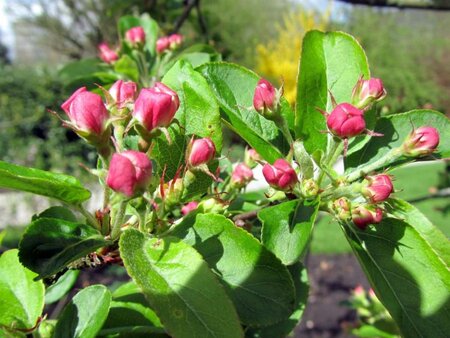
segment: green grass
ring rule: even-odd
[[[442,176],[445,172],[445,164],[441,162],[417,164],[396,169],[391,172],[395,179],[394,184],[396,192],[394,196],[402,199],[409,200],[425,196],[429,194],[429,190],[437,186]],[[316,226],[313,239],[311,245],[311,252],[316,254],[319,253],[341,253],[352,252],[341,230],[336,222],[331,217],[324,215],[320,219]],[[438,198],[436,199],[430,199],[415,203],[413,204],[423,213],[448,237],[450,237],[450,200],[447,198]]]

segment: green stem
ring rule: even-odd
[[[90,213],[81,205],[80,205],[75,208],[87,219],[88,224],[92,226],[98,230],[101,230],[100,225],[96,218]]]
[[[113,225],[111,231],[111,239],[115,240],[119,238],[120,234],[121,228],[125,214],[127,204],[127,200],[124,200],[120,202],[119,206],[114,215],[113,220]]]
[[[324,177],[327,173],[326,170],[332,166],[336,161],[339,156],[342,152],[344,146],[342,140],[332,137],[329,149],[329,151],[324,162],[325,162],[325,166],[323,168],[320,164],[321,170],[318,180],[318,185],[320,186],[322,182]]]
[[[387,154],[376,161],[368,165],[363,167],[362,169],[358,170],[357,169],[351,173],[347,177],[347,181],[352,182],[362,177],[363,177],[372,172],[387,165],[402,156],[402,150],[400,146],[399,148],[395,148],[389,151]]]
[[[119,124],[115,126],[114,131],[114,137],[116,141],[116,142],[120,152],[121,151],[124,149],[123,144],[123,138],[125,130],[125,128],[123,125]]]

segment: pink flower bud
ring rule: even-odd
[[[274,112],[276,103],[276,90],[272,84],[268,81],[264,79],[260,79],[258,82],[254,92],[253,103],[255,110],[264,115],[268,111]]]
[[[384,87],[381,79],[376,78],[372,78],[368,80],[364,80],[361,78],[357,83],[353,91],[353,102],[356,106],[360,108],[364,108],[373,103],[380,101],[384,99],[387,93]]]
[[[365,296],[365,291],[362,285],[358,284],[353,290],[354,297],[355,296]]]
[[[146,88],[142,89],[137,99],[136,100],[133,115],[148,131],[152,131],[154,128],[163,127],[168,127],[171,123],[175,114],[179,107],[179,99],[177,93],[173,91],[162,83],[158,82],[151,88]]]
[[[213,142],[210,138],[203,138],[201,139],[197,139],[193,141],[190,146],[190,149],[188,157],[188,164],[193,167],[200,166],[198,165],[206,164],[212,160],[215,156],[216,151],[215,146]]]
[[[367,185],[361,190],[362,194],[366,197],[373,203],[377,203],[385,201],[390,195],[393,191],[393,187],[391,179],[389,175],[385,174],[381,174],[373,176],[367,178]]]
[[[136,97],[137,87],[136,83],[129,81],[125,82],[122,80],[117,80],[112,86],[109,90],[110,95],[116,103],[119,109],[125,107],[126,103],[130,103],[134,101]]]
[[[108,112],[100,96],[86,90],[86,87],[81,87],[73,95],[60,106],[65,112],[76,129],[83,132],[100,135],[104,132],[106,123],[109,117]]]
[[[247,149],[245,153],[245,159],[244,161],[247,166],[251,168],[254,168],[260,160],[261,162],[262,160],[262,159],[260,155],[253,149]]]
[[[276,189],[287,191],[292,189],[298,181],[297,175],[295,171],[289,163],[284,159],[277,159],[273,165],[265,164],[262,171],[265,178],[269,185]]]
[[[115,61],[119,58],[117,53],[109,48],[109,47],[105,42],[98,44],[99,57],[105,62],[109,64],[114,62]]]
[[[178,48],[181,44],[183,40],[183,36],[179,34],[172,34],[169,36],[168,37],[170,49],[174,49]]]
[[[145,153],[130,150],[122,153],[115,153],[111,160],[106,182],[108,186],[116,192],[120,192],[129,197],[131,197],[145,190],[152,175],[152,163]]]
[[[181,213],[184,215],[186,215],[191,212],[198,208],[198,202],[193,201],[184,205],[181,209]]]
[[[327,125],[331,133],[341,138],[347,138],[355,136],[361,134],[365,130],[366,126],[363,114],[363,112],[355,107],[347,103],[343,103],[336,106],[331,113],[327,116]]]
[[[162,53],[166,50],[169,49],[170,45],[170,41],[168,37],[162,37],[158,39],[156,43],[156,47],[157,53],[161,54]]]
[[[376,224],[381,222],[383,214],[382,209],[378,208],[367,205],[359,205],[352,209],[352,219],[355,225],[359,228],[363,230],[370,224]]]
[[[403,144],[403,155],[413,157],[419,156],[428,155],[434,152],[439,144],[440,138],[438,131],[434,128],[429,126],[423,126],[419,128],[414,130],[413,130]]]
[[[144,30],[141,26],[137,26],[130,29],[125,33],[125,39],[132,45],[140,45],[145,43],[145,41],[146,35]]]
[[[243,163],[239,163],[234,169],[232,173],[231,180],[232,185],[233,185],[239,188],[246,186],[253,178],[253,173],[251,169],[245,164]]]

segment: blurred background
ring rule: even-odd
[[[382,78],[389,95],[382,103],[382,114],[395,114],[418,108],[436,109],[450,116],[450,1],[446,0],[310,0],[148,0],[144,1],[132,0],[0,0],[0,160],[80,176],[85,181],[92,180],[79,164],[95,165],[95,154],[74,133],[60,126],[60,122],[49,113],[48,109],[56,110],[72,91],[58,73],[67,62],[97,55],[97,44],[104,40],[113,45],[117,42],[116,23],[121,15],[148,13],[160,23],[164,33],[180,32],[186,37],[186,46],[196,42],[208,43],[220,52],[225,60],[242,64],[279,85],[284,84],[286,98],[294,104],[296,79],[303,35],[309,30],[342,30],[355,36],[366,51],[373,76]],[[310,337],[344,337],[345,326],[355,315],[339,304],[358,283],[368,286],[354,259],[349,255],[350,249],[337,226],[327,218],[322,218],[317,226],[309,260],[314,295],[310,301],[321,303],[309,307],[304,322],[298,332]],[[433,221],[446,235],[450,236],[449,168],[445,161],[431,164],[419,164],[395,170],[397,195],[413,203]],[[1,248],[16,245],[21,227],[35,211],[44,208],[48,202],[28,195],[0,191],[0,210],[3,216],[0,229],[8,229]],[[223,152],[237,159],[243,154],[243,145],[235,144],[236,138],[229,132],[227,143],[231,146]]]

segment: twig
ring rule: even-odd
[[[196,7],[199,1],[200,0],[190,0],[192,1],[188,1],[186,6],[185,7],[183,12],[178,18],[175,23],[172,33],[176,33],[178,32],[185,21],[189,16],[190,13],[194,7]]]

